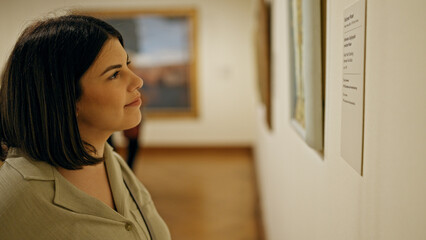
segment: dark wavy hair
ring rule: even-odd
[[[44,161],[53,166],[58,166],[68,169],[80,169],[85,165],[93,165],[99,163],[103,159],[91,157],[90,152],[96,152],[95,148],[81,139],[77,123],[76,112],[76,103],[82,95],[80,80],[83,75],[95,60],[104,44],[108,39],[117,38],[123,46],[123,40],[121,34],[108,23],[90,16],[74,15],[66,15],[37,21],[26,28],[17,41],[5,66],[1,77],[0,102],[0,128],[1,160],[5,160],[9,148],[19,148],[23,153],[36,160]]]

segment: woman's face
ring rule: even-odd
[[[84,74],[81,79],[82,95],[77,104],[77,117],[80,133],[83,138],[91,138],[95,136],[101,137],[110,136],[112,132],[131,128],[139,124],[141,120],[141,113],[139,108],[141,104],[140,92],[137,90],[143,86],[143,80],[133,73],[128,66],[129,62],[127,53],[117,39],[113,38],[106,41],[96,59]]]

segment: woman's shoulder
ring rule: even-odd
[[[7,162],[5,162],[0,169],[0,219],[8,219],[8,220],[16,214],[19,214],[20,210],[25,206],[24,202],[31,202],[34,194],[31,194],[34,190],[29,182],[24,179],[23,175],[18,172],[12,165]]]
[[[14,212],[22,210],[25,210],[25,206],[29,203],[33,203],[44,198],[51,198],[49,192],[53,192],[53,181],[47,181],[49,180],[53,180],[53,176],[50,176],[49,171],[49,167],[40,162],[41,163],[35,163],[28,159],[22,156],[20,157],[8,157],[0,168],[0,216],[9,212]],[[33,204],[29,204],[30,207]]]
[[[31,190],[29,184],[25,181],[23,176],[8,162],[4,162],[0,169],[0,209],[4,210],[5,204],[8,205],[13,202],[12,200],[16,199],[22,194],[30,190]]]
[[[41,234],[44,225],[46,225],[46,214],[51,207],[51,203],[54,195],[54,181],[50,181],[49,170],[49,166],[45,166],[43,162],[32,162],[33,160],[20,156],[8,157],[4,163],[0,168],[0,219],[2,219],[0,226],[0,236],[5,239],[43,239],[42,237],[34,234],[35,229],[31,226],[39,226],[37,230]]]

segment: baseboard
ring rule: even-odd
[[[146,150],[231,150],[229,149],[236,150],[250,150],[254,147],[251,146],[239,145],[234,146],[228,145],[223,145],[199,146],[195,146],[184,145],[180,146],[140,146],[141,149]],[[116,149],[124,150],[126,147],[121,146],[117,146]]]

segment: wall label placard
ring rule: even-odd
[[[343,65],[342,88],[342,105],[341,128],[341,155],[358,173],[362,175],[363,156],[364,122],[364,81],[365,43],[365,0],[359,0],[344,10],[343,27]]]

